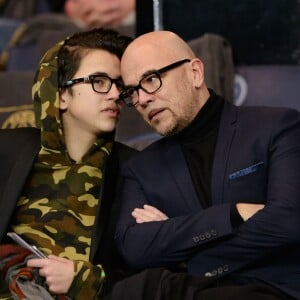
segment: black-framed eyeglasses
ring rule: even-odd
[[[114,82],[119,91],[121,91],[122,90],[124,86],[121,77],[115,79],[111,78],[107,75],[101,74],[96,74],[94,75],[89,75],[85,77],[73,79],[68,81],[61,86],[61,88],[68,88],[74,85],[75,84],[83,82],[84,83],[91,83],[92,87],[94,91],[101,94],[105,94],[109,92]]]
[[[160,89],[162,85],[161,74],[168,71],[178,67],[185,63],[190,62],[190,59],[183,59],[168,65],[158,70],[152,71],[147,74],[139,81],[138,85],[134,86],[129,86],[124,88],[120,95],[120,99],[129,107],[137,105],[139,98],[139,89],[141,89],[145,92],[149,94],[153,94]]]

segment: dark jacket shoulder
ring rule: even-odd
[[[112,154],[117,155],[119,163],[122,163],[130,159],[132,156],[133,155],[139,152],[139,151],[125,144],[115,141],[113,146],[112,153]]]
[[[1,129],[0,132],[0,141],[1,145],[0,150],[4,154],[8,148],[11,152],[12,151],[16,150],[17,152],[21,150],[26,144],[39,143],[40,139],[40,130],[36,128],[30,127],[23,127],[25,128],[5,129]]]
[[[5,170],[9,171],[15,163],[19,160],[28,159],[35,156],[40,147],[40,130],[35,128],[31,128],[27,127],[28,128],[6,129],[0,129],[0,149],[1,171],[1,175]]]

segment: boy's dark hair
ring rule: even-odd
[[[128,45],[132,40],[132,38],[120,34],[116,31],[111,29],[97,28],[88,31],[80,32],[76,33],[66,40],[59,53],[58,58],[58,83],[61,87],[64,83],[72,78],[78,69],[83,56],[90,50],[99,49],[105,50],[115,55],[116,55],[120,60],[122,56],[124,51]]]

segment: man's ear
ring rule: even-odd
[[[64,111],[65,110],[68,108],[68,104],[70,100],[71,95],[70,94],[68,90],[67,89],[63,89],[65,90],[60,91],[59,96],[59,109]]]
[[[197,88],[200,88],[202,85],[204,81],[204,66],[202,61],[198,58],[193,58],[191,62],[193,73],[194,86]]]

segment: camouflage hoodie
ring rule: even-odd
[[[52,254],[75,261],[75,276],[71,287],[67,295],[73,299],[94,299],[100,294],[105,278],[105,273],[101,265],[94,266],[89,262],[90,256],[91,238],[97,210],[101,200],[99,198],[104,162],[111,150],[113,137],[113,133],[105,137],[99,137],[80,163],[76,163],[69,155],[65,145],[62,122],[60,117],[59,104],[59,96],[57,67],[58,53],[64,42],[60,42],[48,51],[42,59],[38,69],[33,87],[33,93],[36,123],[41,130],[41,149],[18,202],[12,225],[13,229],[31,243],[35,244],[47,255]]]

